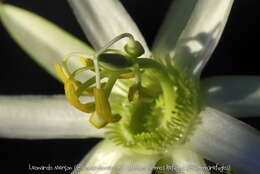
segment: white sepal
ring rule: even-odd
[[[201,121],[197,126],[190,140],[187,145],[205,158],[212,161],[216,163],[225,163],[226,165],[230,165],[236,174],[255,174],[255,172],[260,170],[259,162],[260,160],[260,135],[259,131],[240,121],[235,119],[230,116],[215,109],[208,107],[202,111],[200,115]]]
[[[72,174],[110,174],[114,173],[113,167],[115,167],[115,165],[118,161],[120,159],[125,155],[125,149],[124,149],[119,146],[117,146],[110,141],[108,140],[103,140],[90,151],[77,166],[78,168],[73,171]]]
[[[254,76],[222,76],[218,77],[213,77],[203,80],[201,85],[205,101],[206,104],[210,106],[218,109],[233,116],[237,117],[241,117],[260,116],[260,77]]]
[[[68,103],[64,96],[58,95],[53,96],[0,96],[0,137],[9,138],[34,139],[71,138],[80,138],[99,137],[103,137],[103,130],[98,130],[88,123],[89,116],[84,113],[77,110],[70,105]]]
[[[174,168],[169,168],[169,171],[174,171],[173,169],[175,168],[177,173],[180,174],[210,174],[209,170],[206,167],[206,165],[203,158],[195,152],[194,152],[191,150],[184,147],[180,147],[174,147],[173,148],[171,152],[172,161],[172,165]]]
[[[131,152],[131,153],[126,155],[121,159],[119,161],[116,165],[116,166],[118,169],[117,174],[151,174],[155,165],[159,159],[159,156],[157,155],[146,155],[138,153]]]
[[[182,69],[184,68],[199,76],[203,68],[209,59],[215,48],[220,38],[228,18],[233,2],[233,0],[175,0],[172,5],[169,11],[165,21],[157,37],[153,50],[155,57],[164,62],[167,57],[171,59],[172,64]]]
[[[52,75],[58,79],[56,72],[54,68],[54,63],[60,63],[65,56],[71,53],[78,52],[87,54],[92,55],[96,53],[88,46],[81,41],[71,35],[58,27],[54,24],[39,16],[23,9],[10,5],[5,5],[1,4],[0,7],[0,18],[7,30],[14,39],[35,61]],[[71,61],[73,67],[80,67],[82,66],[80,61]],[[88,74],[85,75],[88,76]]]
[[[117,36],[124,33],[129,33],[134,35],[135,39],[141,42],[146,52],[143,56],[147,58],[150,54],[149,50],[145,41],[137,26],[136,25],[121,3],[117,0],[68,0],[68,1],[72,8],[81,26],[87,37],[93,46],[98,50],[108,43],[111,40]],[[113,48],[122,49],[128,40],[126,39],[115,44]]]

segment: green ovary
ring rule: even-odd
[[[173,145],[185,143],[193,131],[199,119],[198,114],[201,110],[201,106],[199,88],[197,81],[195,78],[188,76],[188,73],[181,73],[172,68],[167,69],[166,67],[162,66],[160,67],[167,73],[160,76],[158,72],[154,69],[144,70],[146,71],[142,76],[142,82],[149,92],[156,95],[154,102],[129,102],[126,97],[124,97],[113,95],[110,99],[113,112],[120,114],[123,118],[119,122],[109,125],[106,133],[106,137],[115,143],[139,152],[144,153],[164,152]]]

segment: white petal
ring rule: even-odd
[[[202,84],[202,88],[206,104],[225,112],[232,115],[240,117],[243,116],[247,117],[250,116],[260,116],[260,77],[252,76],[225,76],[223,77],[214,77],[203,80]]]
[[[192,149],[200,154],[206,158],[214,162],[223,162],[231,166],[235,173],[240,174],[255,174],[256,171],[260,171],[259,160],[260,162],[260,135],[258,131],[248,125],[225,114],[212,108],[207,107],[202,111],[200,115],[202,119],[200,123],[195,130],[188,144]]]
[[[71,173],[74,174],[108,174],[112,173],[112,169],[111,169],[115,164],[125,153],[124,149],[114,145],[113,143],[107,140],[104,140],[94,147],[84,158],[77,167],[79,168],[75,170]]]
[[[146,50],[146,54],[143,56],[149,56],[149,50],[145,41],[143,37],[138,28],[127,12],[122,5],[118,0],[68,0],[74,12],[86,35],[91,43],[97,50],[104,46],[108,42],[117,36],[123,33],[130,33],[134,35],[135,39],[140,41]],[[114,48],[120,48],[124,45],[126,40],[117,43]]]
[[[56,77],[56,73],[53,64],[56,63],[60,63],[63,57],[68,54],[74,52],[78,52],[90,54],[94,54],[93,50],[85,44],[79,40],[75,38],[68,33],[46,20],[32,13],[22,9],[9,5],[0,5],[0,16],[3,23],[6,28],[11,35],[19,44],[31,57],[51,74]],[[75,61],[72,66],[81,66],[80,61]]]
[[[172,158],[173,162],[172,166],[173,166],[177,169],[175,170],[180,172],[180,174],[209,174],[211,173],[207,170],[205,170],[206,165],[202,157],[201,157],[196,153],[190,150],[183,147],[174,147],[171,153]]]
[[[0,137],[12,138],[35,139],[63,138],[78,138],[99,137],[103,137],[103,131],[93,128],[88,122],[88,116],[84,113],[80,112],[69,105],[64,96],[58,95],[53,96],[0,96]]]
[[[163,60],[169,56],[173,62],[178,67],[186,68],[195,74],[199,75],[201,71],[210,57],[214,50],[219,40],[225,25],[231,9],[234,0],[175,0],[159,33],[154,46],[154,50],[155,56]]]

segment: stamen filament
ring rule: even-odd
[[[96,77],[93,77],[89,79],[80,85],[76,92],[76,93],[78,96],[82,94],[83,90],[84,91],[96,82]],[[104,73],[101,72],[100,75],[101,80],[104,76],[105,77]],[[102,88],[102,84],[101,82],[101,86]]]
[[[105,89],[104,89],[107,96],[108,98],[110,94],[115,83],[119,76],[119,75],[115,73],[111,75],[110,74],[109,79],[105,87]]]
[[[55,69],[58,75],[58,76],[63,83],[65,83],[65,82],[68,77],[64,72],[61,66],[60,65],[55,63],[54,66]]]
[[[87,67],[83,67],[76,70],[72,73],[70,77],[73,78],[75,78],[76,75],[82,72],[89,70],[93,68],[94,67],[91,66]]]
[[[71,74],[68,67],[68,61],[75,56],[79,57],[79,58],[83,57],[87,57],[88,58],[93,59],[93,56],[81,53],[73,52],[75,53],[70,53],[70,54],[65,56],[63,59],[63,60],[62,64],[65,72],[69,77]]]
[[[95,83],[95,77],[93,77],[91,78],[82,84],[81,83],[81,87],[80,85],[76,92],[76,95],[79,96],[81,95],[83,91],[84,91],[88,88]]]

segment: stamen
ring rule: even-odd
[[[75,78],[76,75],[84,71],[90,70],[94,67],[90,66],[88,67],[83,67],[76,70],[70,75],[71,78]]]
[[[70,54],[64,57],[62,63],[64,71],[63,71],[62,70],[62,68],[57,66],[56,64],[55,67],[55,68],[59,75],[60,76],[64,79],[64,76],[61,74],[63,73],[64,74],[65,74],[66,78],[71,76],[72,75],[73,77],[78,73],[89,69],[87,67],[83,67],[81,70],[81,67],[79,71],[79,69],[75,71],[74,71],[73,75],[71,73],[69,69],[68,63],[71,58],[76,57],[81,59],[83,57],[87,57],[87,59],[93,59],[93,57],[92,56],[80,53],[73,52],[75,53],[70,53]],[[61,71],[63,72],[62,73],[61,72]],[[84,66],[84,63],[83,64]]]
[[[76,92],[77,96],[79,96],[84,93],[84,91],[88,89],[89,88],[91,88],[89,87],[95,83],[95,77],[93,77],[89,79],[83,83],[79,86]]]
[[[82,104],[79,100],[76,92],[78,88],[81,84],[82,83],[78,81],[73,78],[76,74],[76,72],[81,71],[83,70],[81,69],[79,69],[72,73],[72,76],[69,77],[69,76],[65,74],[62,68],[59,64],[54,64],[54,66],[59,76],[64,83],[65,94],[67,98],[71,105],[83,112],[88,113],[92,113],[95,109],[95,105],[93,102],[91,103]]]
[[[128,97],[128,99],[131,103],[132,101],[135,102],[147,102],[149,103],[154,101],[154,97],[149,94],[145,88],[140,85],[134,85],[129,88]]]
[[[94,65],[93,62],[93,60],[89,58],[81,57],[80,56],[80,60],[82,64],[86,67],[89,67]]]
[[[97,115],[99,115],[104,121],[108,122],[112,122],[113,120],[113,118],[109,102],[104,90],[100,88],[94,88],[94,92],[96,107],[96,111]]]
[[[64,72],[63,73],[62,67],[58,64],[55,63],[54,66],[55,69],[58,75],[58,76],[63,83],[65,83],[66,79],[68,78]]]
[[[76,108],[83,112],[87,113],[91,113],[95,111],[95,104],[92,102],[84,104],[82,104],[79,100],[78,96],[76,94],[75,83],[69,79],[67,79],[64,85],[65,90],[65,94],[67,98],[71,105],[72,105]]]
[[[98,128],[101,128],[112,122],[118,122],[122,117],[118,114],[112,115],[110,104],[108,98],[114,85],[118,78],[132,78],[135,76],[137,80],[137,87],[132,87],[130,90],[133,95],[131,101],[149,101],[153,100],[149,95],[144,92],[146,90],[141,85],[141,72],[137,63],[136,58],[143,54],[144,50],[140,42],[136,41],[132,35],[128,33],[125,33],[118,36],[112,40],[101,49],[94,55],[92,56],[80,53],[72,53],[63,58],[63,67],[56,64],[55,68],[64,84],[65,94],[71,105],[84,112],[92,114],[89,120],[91,124]],[[95,77],[89,79],[84,82],[80,82],[74,78],[80,73],[88,70],[95,71]],[[69,62],[71,58],[80,58],[83,67],[77,69],[71,73],[69,69]],[[126,37],[129,39],[123,51],[111,49],[109,49],[113,44]],[[82,104],[78,98],[82,95],[94,95],[95,103],[91,102],[91,103]],[[101,82],[101,78],[106,77],[109,79],[104,87]],[[95,87],[90,87],[95,84]]]
[[[104,88],[103,88],[107,97],[109,97],[110,93],[111,93],[112,89],[116,82],[118,78],[118,74],[114,73],[115,74],[112,74],[108,76],[109,78]]]
[[[90,95],[94,96],[94,88],[96,87],[90,87],[86,89],[82,92],[80,93],[83,95]],[[107,83],[101,83],[101,88],[104,88],[105,87]]]
[[[98,129],[102,128],[106,126],[108,122],[104,121],[101,117],[100,119],[100,116],[95,112],[90,116],[89,121],[92,125]]]

